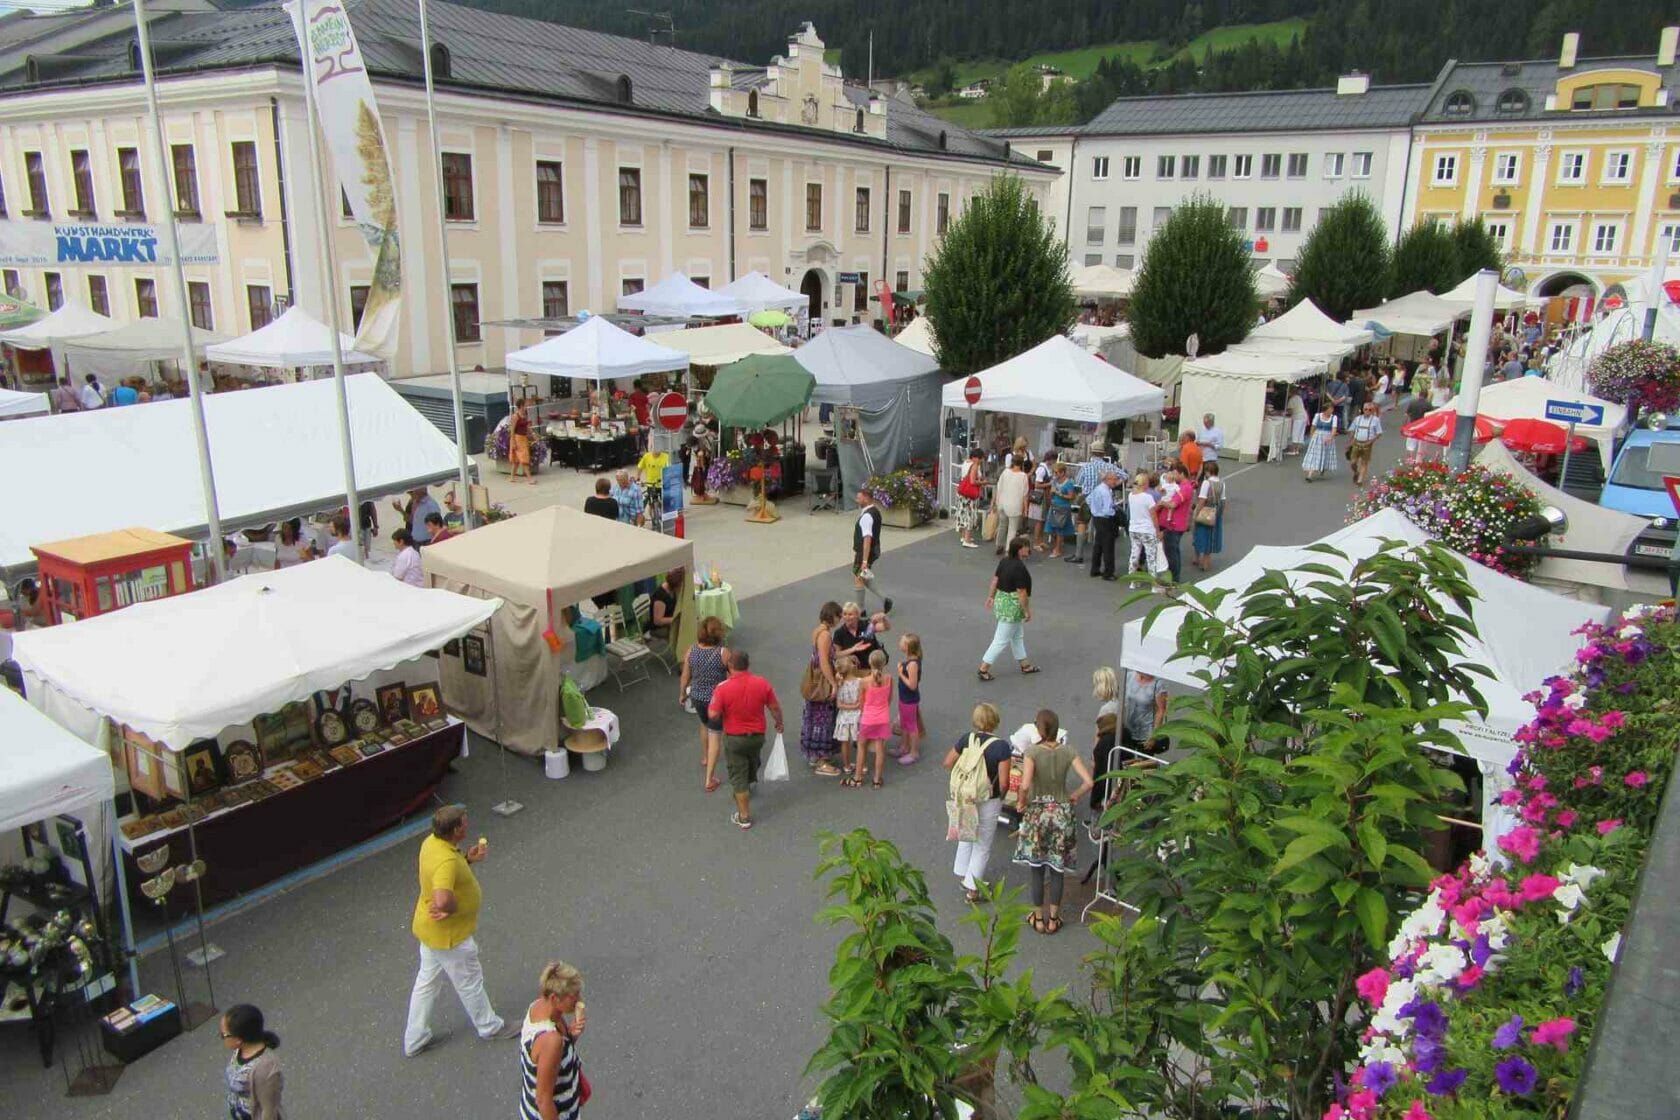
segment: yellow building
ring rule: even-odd
[[[1665,28],[1652,56],[1589,59],[1579,57],[1580,35],[1566,34],[1557,60],[1500,63],[1447,63],[1414,127],[1405,222],[1481,217],[1498,240],[1513,268],[1506,281],[1541,296],[1602,294],[1607,286],[1648,270],[1662,238],[1668,242],[1672,262],[1680,267],[1680,126],[1671,92],[1680,82],[1676,59],[1677,27]]]

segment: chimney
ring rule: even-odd
[[[1580,38],[1579,33],[1572,32],[1564,34],[1558,66],[1562,70],[1568,70],[1574,68],[1577,60]]]
[[[1675,65],[1677,43],[1680,39],[1680,27],[1674,26],[1663,27],[1660,35],[1657,59],[1658,67],[1669,67]]]
[[[1336,92],[1338,96],[1356,96],[1368,93],[1370,85],[1370,76],[1355,70],[1348,74],[1338,77]]]

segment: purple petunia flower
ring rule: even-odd
[[[1437,1070],[1445,1057],[1445,1044],[1439,1040],[1419,1035],[1414,1039],[1412,1049],[1412,1066],[1419,1074],[1430,1074]]]
[[[1439,1039],[1447,1030],[1447,1020],[1445,1014],[1436,1002],[1428,1002],[1417,1008],[1413,1016],[1415,1033],[1421,1038]]]
[[[1363,1086],[1380,1098],[1399,1079],[1391,1063],[1380,1061],[1368,1063],[1364,1068]]]
[[[1471,947],[1469,955],[1473,964],[1484,967],[1493,954],[1488,936],[1480,933]]]
[[[1457,1068],[1436,1073],[1425,1086],[1427,1092],[1435,1096],[1446,1096],[1455,1094],[1469,1076],[1469,1070],[1462,1068]]]
[[[1495,1079],[1501,1091],[1509,1095],[1525,1095],[1533,1090],[1537,1082],[1537,1072],[1529,1062],[1520,1057],[1510,1057],[1498,1063],[1495,1068]]]
[[[1524,1026],[1524,1021],[1521,1015],[1514,1015],[1511,1019],[1497,1029],[1493,1037],[1492,1044],[1493,1048],[1497,1050],[1508,1049],[1519,1044],[1521,1040],[1521,1033]]]
[[[1578,966],[1570,968],[1565,987],[1566,994],[1572,997],[1578,994],[1584,987],[1584,978],[1582,970]]]

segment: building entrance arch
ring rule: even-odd
[[[806,271],[800,285],[799,291],[807,297],[809,309],[809,321],[814,324],[822,323],[822,312],[823,296],[826,288],[824,272],[820,269],[812,268]]]
[[[1536,295],[1543,298],[1562,297],[1592,297],[1598,295],[1598,285],[1588,276],[1580,272],[1564,270],[1551,274],[1540,281],[1535,290]]]

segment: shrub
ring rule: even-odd
[[[931,518],[937,510],[937,499],[933,488],[922,475],[903,469],[884,474],[874,475],[866,480],[863,487],[885,509],[908,508],[922,521]]]
[[[1384,508],[1394,508],[1450,548],[1492,569],[1523,579],[1537,561],[1532,557],[1511,553],[1504,547],[1508,530],[1525,517],[1539,513],[1541,505],[1535,494],[1505,474],[1474,463],[1457,472],[1438,461],[1403,463],[1372,483],[1351,505],[1349,522],[1361,520]]]

